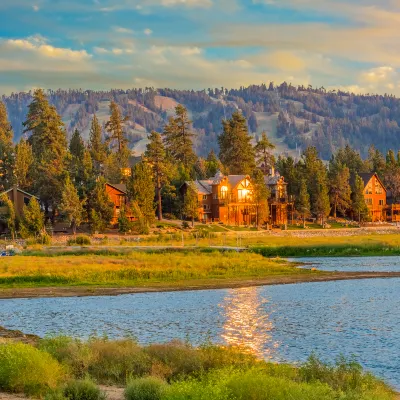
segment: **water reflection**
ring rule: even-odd
[[[252,287],[254,288],[246,288],[229,290],[223,302],[219,305],[223,310],[223,314],[226,318],[221,335],[221,337],[227,344],[244,347],[248,351],[255,355],[269,359],[273,358],[273,354],[279,346],[279,342],[275,341],[272,336],[272,332],[274,327],[266,306],[269,300],[261,295],[260,288]]]

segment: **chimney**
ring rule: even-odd
[[[273,167],[271,167],[269,173],[270,171],[270,175],[272,176],[275,176],[275,168]]]

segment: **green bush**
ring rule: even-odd
[[[89,379],[84,380],[74,380],[69,382],[64,389],[63,392],[64,397],[69,400],[106,400],[106,394],[100,390],[98,386]]]
[[[90,245],[91,243],[91,241],[89,237],[85,235],[80,235],[75,238],[71,238],[67,241],[67,245],[69,246],[74,245]]]
[[[146,377],[132,380],[128,385],[125,391],[124,395],[126,400],[161,400],[167,386],[164,380],[154,377]]]
[[[0,344],[0,391],[22,392],[31,395],[41,395],[48,391],[48,389],[56,388],[66,376],[64,368],[48,353],[41,351],[30,345],[19,343]]]

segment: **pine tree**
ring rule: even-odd
[[[281,176],[283,176],[288,184],[287,189],[288,194],[290,197],[295,196],[299,193],[301,179],[300,175],[304,173],[302,164],[297,164],[296,166],[295,160],[291,157],[285,157],[279,156],[276,163],[276,167],[279,172]]]
[[[120,212],[118,218],[118,228],[120,233],[124,233],[125,234],[131,231],[132,229],[132,224],[130,220],[127,215],[126,208],[124,205],[122,208],[121,206]]]
[[[256,162],[257,166],[264,166],[265,169],[271,168],[275,166],[275,158],[271,151],[275,149],[275,145],[272,144],[268,138],[266,132],[262,132],[261,139],[257,143],[254,148],[256,158]]]
[[[79,197],[78,192],[68,176],[67,177],[65,183],[64,189],[62,195],[60,207],[60,211],[65,214],[65,216],[71,227],[75,236],[76,230],[81,224],[83,220],[84,216],[84,205],[85,201],[81,201]]]
[[[102,129],[100,125],[96,115],[94,115],[91,125],[89,137],[89,148],[91,157],[93,161],[93,166],[95,174],[98,176],[101,174],[102,167],[106,161],[107,155],[107,148],[106,144],[102,141]]]
[[[162,139],[160,134],[154,131],[152,131],[148,138],[149,142],[146,148],[145,157],[151,166],[154,178],[156,191],[157,203],[157,212],[158,220],[161,221],[162,219],[162,190],[165,185],[169,184],[171,177],[169,173],[171,169],[168,161],[166,155],[166,153]]]
[[[214,151],[215,150],[211,150],[208,155],[206,161],[206,178],[214,177],[220,169],[221,167],[220,162]]]
[[[27,205],[23,206],[23,215],[22,219],[20,223],[20,232],[22,237],[26,238],[31,237],[35,237],[43,233],[44,229],[44,215],[40,208],[39,203],[35,197],[32,197]]]
[[[233,113],[231,120],[223,121],[223,133],[218,138],[220,149],[220,153],[219,157],[222,163],[228,170],[232,174],[251,174],[255,167],[255,156],[253,147],[251,143],[251,138],[249,134],[245,117],[238,111]]]
[[[386,165],[385,159],[381,152],[372,145],[371,145],[368,151],[368,163],[370,171],[370,172],[374,172],[378,174],[380,176],[382,175],[385,169],[385,165]]]
[[[300,187],[299,194],[296,199],[296,208],[299,212],[302,218],[303,222],[303,228],[307,227],[306,226],[305,223],[306,217],[310,215],[310,197],[307,188],[307,184],[305,179],[302,179],[300,183]]]
[[[119,168],[129,168],[129,163],[130,151],[128,147],[128,141],[125,134],[123,125],[129,119],[126,117],[122,118],[120,110],[118,104],[113,101],[110,104],[110,119],[105,126],[107,131],[109,135],[107,141],[110,145],[116,149],[117,159]]]
[[[364,183],[362,179],[359,175],[356,175],[355,180],[355,184],[352,196],[352,206],[354,214],[358,217],[358,218],[359,224],[363,218],[368,215],[368,208],[365,202],[364,193]]]
[[[88,201],[88,205],[89,223],[91,227],[92,232],[98,231],[103,232],[110,223],[113,217],[114,213],[114,205],[106,191],[106,181],[101,176],[97,181],[94,187],[89,196]]]
[[[32,150],[32,146],[24,139],[22,138],[15,148],[15,152],[14,175],[16,184],[23,190],[27,191],[31,190],[33,183],[33,176],[34,174],[33,169],[34,159]]]
[[[184,196],[183,209],[183,213],[185,217],[191,219],[192,223],[192,226],[194,226],[194,220],[198,217],[199,213],[198,211],[199,207],[198,200],[198,194],[193,184],[188,184],[186,192]]]
[[[351,194],[350,177],[350,173],[349,168],[341,164],[339,164],[331,160],[329,170],[329,191],[331,203],[333,206],[333,217],[336,218],[338,209],[343,215],[351,206]]]
[[[13,140],[13,131],[8,119],[7,111],[4,103],[0,101],[0,192],[7,189],[12,186],[13,180],[14,151]]]
[[[395,154],[393,150],[391,149],[387,152],[386,159],[386,167],[391,166],[393,166],[397,164]]]
[[[16,225],[17,221],[16,214],[14,206],[14,203],[11,201],[6,193],[5,193],[0,197],[0,201],[7,209],[7,213],[5,214],[1,214],[0,216],[0,220],[4,221],[6,223],[9,230],[11,234],[13,240],[15,239],[16,229]]]
[[[152,224],[155,218],[154,200],[155,196],[155,186],[151,167],[146,162],[142,161],[135,165],[132,177],[129,183],[129,189],[133,202],[140,211],[140,213],[143,217],[144,224],[148,227]]]
[[[322,225],[324,225],[324,219],[329,215],[330,211],[330,203],[329,199],[328,188],[325,181],[321,176],[317,176],[316,183],[316,192],[314,196],[315,200],[313,204],[313,210],[316,217],[320,219]]]
[[[27,120],[23,124],[25,128],[24,132],[30,132],[29,143],[31,144],[34,158],[34,184],[41,201],[45,204],[46,212],[51,206],[54,218],[59,203],[60,203],[62,188],[64,180],[65,163],[67,152],[67,143],[66,134],[63,123],[54,106],[50,105],[43,91],[39,89],[34,92],[33,99],[28,108]]]
[[[80,183],[81,179],[80,175],[82,174],[83,164],[85,153],[85,146],[82,138],[79,131],[75,129],[70,142],[69,147],[70,156],[69,167],[69,171],[74,183],[78,186],[81,182]]]
[[[252,178],[253,194],[253,201],[255,209],[256,215],[256,225],[258,229],[262,222],[268,221],[269,215],[269,209],[268,200],[270,196],[270,193],[264,179],[264,176],[261,170],[256,169],[253,174]]]
[[[187,110],[184,106],[178,105],[175,109],[176,116],[170,118],[168,124],[164,127],[163,136],[166,150],[169,156],[170,156],[178,162],[183,164],[184,168],[189,171],[191,171],[197,158],[193,150],[193,140],[194,134],[190,129],[192,122],[189,120]]]

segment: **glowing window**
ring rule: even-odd
[[[221,199],[226,199],[227,197],[228,191],[228,187],[226,186],[222,186],[221,189]]]

